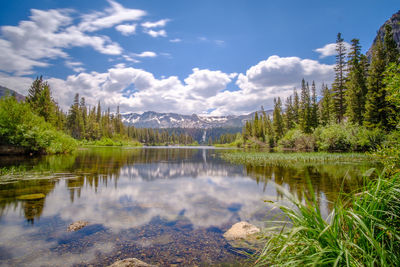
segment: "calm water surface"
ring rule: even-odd
[[[223,233],[235,223],[244,220],[264,228],[274,216],[271,205],[263,200],[283,201],[282,196],[276,189],[274,183],[280,184],[297,196],[307,193],[306,176],[309,176],[323,212],[327,214],[342,187],[345,192],[353,191],[361,182],[360,174],[371,166],[365,164],[307,165],[283,167],[273,166],[255,167],[230,164],[219,158],[219,153],[229,153],[229,151],[200,148],[137,148],[133,149],[113,148],[82,149],[73,155],[50,156],[34,159],[6,157],[0,158],[0,167],[13,166],[28,170],[22,175],[10,175],[0,178],[0,266],[106,266],[119,259],[135,257],[150,263],[162,266],[175,266],[242,265],[245,258],[222,237]],[[73,233],[65,231],[69,224],[79,220],[89,221],[89,226]],[[45,198],[34,200],[17,200],[21,196],[35,193],[45,194]]]

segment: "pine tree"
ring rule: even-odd
[[[386,52],[386,64],[388,65],[391,63],[398,63],[399,61],[399,56],[400,54],[393,36],[392,28],[390,24],[386,24],[385,27],[384,46],[384,48]]]
[[[79,105],[79,94],[77,93],[74,98],[74,103],[71,105],[67,119],[68,130],[69,128],[71,135],[71,136],[75,138],[76,139],[81,139],[83,138],[84,126],[82,118],[82,114]]]
[[[295,127],[294,111],[292,97],[293,96],[288,96],[285,103],[285,112],[284,116],[285,126],[286,130],[289,130]]]
[[[335,104],[335,109],[337,121],[340,123],[343,119],[346,110],[345,109],[345,69],[346,61],[345,63],[346,50],[342,36],[341,38],[341,33],[337,33],[336,50],[337,54],[336,56],[335,75],[335,79],[332,87],[334,104]]]
[[[386,120],[387,113],[385,99],[386,95],[385,91],[383,87],[383,72],[385,71],[386,63],[385,61],[386,57],[382,42],[378,37],[376,44],[373,49],[373,54],[369,71],[369,75],[367,79],[368,89],[366,107],[365,119],[364,124],[368,127],[372,128],[377,127],[385,127],[387,123],[387,118]]]
[[[82,97],[81,98],[79,106],[79,109],[81,114],[81,118],[83,126],[83,128],[81,134],[83,138],[86,138],[87,122],[87,109],[85,99],[86,98]]]
[[[387,91],[383,82],[385,69],[392,63],[397,63],[399,55],[399,53],[393,40],[393,34],[390,25],[386,25],[385,28],[384,44],[379,37],[373,48],[373,54],[367,80],[368,89],[365,120],[365,125],[370,128],[377,127],[389,130],[393,129],[396,125],[395,119],[394,119],[399,111],[386,99]]]
[[[385,26],[384,46],[386,54],[386,64],[385,75],[387,78],[389,70],[394,67],[392,66],[399,63],[399,59],[400,53],[394,40],[393,35],[392,29],[391,25],[387,24]],[[397,124],[397,119],[400,113],[400,109],[394,104],[390,101],[390,97],[386,97],[387,111],[387,129],[390,130],[395,128]],[[389,95],[385,84],[385,89],[386,95]]]
[[[252,127],[252,136],[257,138],[258,137],[259,129],[258,130],[259,123],[258,114],[259,113],[255,112],[254,119]]]
[[[299,112],[300,108],[299,101],[299,97],[296,88],[294,88],[293,99],[293,114],[294,122],[297,124],[299,124]]]
[[[284,127],[282,115],[282,105],[280,97],[277,98],[279,99],[274,99],[274,103],[273,122],[273,128],[276,139],[277,140],[279,140],[283,135],[284,131]]]
[[[100,101],[98,101],[97,111],[96,120],[99,124],[101,120],[101,108]]]
[[[250,121],[246,121],[245,126],[243,129],[243,137],[245,141],[249,139],[252,135],[252,126]]]
[[[366,83],[366,75],[363,64],[361,56],[359,41],[358,39],[352,39],[352,44],[347,63],[348,69],[348,74],[346,84],[347,91],[346,92],[346,116],[348,117],[349,121],[357,124],[362,125],[365,111],[365,106],[366,96],[368,91]]]
[[[334,113],[333,109],[334,107],[332,97],[332,95],[328,87],[328,86],[323,84],[322,87],[322,97],[320,107],[320,123],[324,126],[325,126],[331,123],[334,119]]]
[[[312,94],[312,102],[311,109],[310,124],[313,129],[317,128],[319,124],[318,107],[316,92],[316,88],[314,80],[312,83],[312,90],[311,88]]]
[[[56,111],[57,107],[55,102],[52,98],[49,84],[43,79],[41,75],[40,78],[36,78],[32,84],[28,92],[28,96],[26,100],[30,105],[33,111],[38,115],[44,118],[48,122],[54,125],[56,124],[57,119],[56,115]]]
[[[305,133],[311,133],[311,109],[310,92],[309,87],[307,82],[307,85],[304,79],[302,79],[300,106],[299,115],[299,119],[300,129]]]
[[[265,125],[266,141],[267,141],[270,148],[274,147],[275,141],[275,136],[273,126],[271,122],[271,119],[269,115],[268,115],[264,117],[265,119],[264,123]]]

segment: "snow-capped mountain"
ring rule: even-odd
[[[247,120],[254,118],[254,113],[236,116],[235,115],[221,116],[208,116],[192,114],[194,115],[185,115],[173,113],[160,113],[149,111],[142,114],[132,113],[128,113],[122,114],[122,121],[127,125],[132,125],[138,128],[206,128],[229,127],[242,127]],[[265,111],[269,114],[273,111]]]

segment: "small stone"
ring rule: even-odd
[[[68,232],[73,232],[78,230],[88,225],[89,223],[86,221],[79,221],[75,222],[69,225],[67,229]]]
[[[155,265],[151,265],[144,262],[135,258],[127,258],[127,259],[116,261],[118,262],[115,262],[111,265],[108,267],[156,267]]]
[[[261,232],[259,228],[249,223],[243,221],[233,225],[227,232],[225,232],[223,236],[228,240],[243,239],[247,238],[250,234],[251,235]]]

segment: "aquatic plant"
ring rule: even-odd
[[[365,154],[357,153],[329,153],[325,152],[307,153],[277,153],[255,152],[247,152],[241,151],[233,152],[229,152],[220,154],[222,158],[230,162],[238,164],[243,164],[255,166],[260,166],[272,164],[275,165],[284,165],[298,163],[328,163],[326,162],[341,164],[347,162],[352,162],[373,161],[372,157]]]
[[[266,242],[265,247],[257,254],[258,258],[255,262],[255,266],[379,266],[398,266],[400,262],[400,174],[387,179],[383,171],[377,179],[366,182],[361,193],[349,195],[347,200],[338,200],[332,211],[326,219],[322,216],[313,193],[311,199],[302,202],[295,197],[282,187],[277,186],[282,193],[289,199],[293,206],[277,205],[287,217],[289,221],[279,222],[281,226],[267,229]]]
[[[41,199],[45,198],[45,195],[42,193],[36,193],[38,194],[34,194],[22,195],[17,197],[18,200],[34,200]]]

